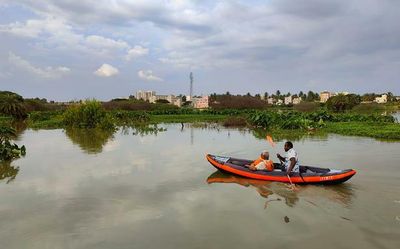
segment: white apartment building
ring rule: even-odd
[[[152,103],[156,103],[158,99],[159,100],[167,100],[169,103],[177,106],[180,107],[182,106],[182,99],[173,95],[155,95],[151,97],[150,96],[149,102]]]
[[[136,99],[140,100],[141,99],[145,101],[149,101],[150,103],[150,98],[156,95],[156,92],[154,91],[144,91],[140,90],[136,92]]]
[[[382,95],[380,96],[382,97],[376,97],[374,101],[377,103],[381,104],[382,103],[387,103],[387,96],[388,95],[384,94]]]
[[[331,92],[325,91],[324,91],[320,93],[320,102],[323,103],[327,102],[328,99],[333,96]]]
[[[295,105],[300,104],[302,100],[302,98],[300,97],[295,97],[295,99],[294,97],[292,101],[293,105]]]
[[[208,108],[209,106],[209,96],[204,96],[200,97],[192,97],[192,104],[194,108],[201,109]]]
[[[284,104],[287,105],[291,104],[292,102],[292,96],[287,96],[289,97],[285,97],[284,100]]]
[[[267,99],[267,103],[273,105],[276,101],[274,98],[270,97]]]

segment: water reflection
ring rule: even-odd
[[[276,199],[268,198],[272,195],[275,194],[283,198],[286,205],[290,207],[294,207],[299,200],[297,192],[288,190],[286,184],[282,183],[276,183],[246,178],[225,173],[220,171],[216,171],[210,175],[207,179],[207,183],[211,184],[212,183],[233,183],[238,184],[245,187],[251,187],[257,191],[260,196],[267,199],[264,208],[267,208],[269,203],[273,201],[281,201],[281,198],[274,198]]]
[[[300,198],[304,201],[314,206],[319,206],[314,201],[314,197],[318,200],[321,198],[327,199],[332,202],[339,204],[345,207],[349,207],[351,205],[354,194],[354,188],[351,184],[347,183],[336,185],[307,185],[299,186],[297,191],[293,191],[288,188],[287,184],[275,182],[270,182],[246,178],[222,172],[217,170],[217,171],[211,174],[207,179],[207,183],[234,183],[246,187],[251,187],[257,191],[260,196],[267,199],[263,208],[267,208],[270,202],[281,201],[281,198],[272,198],[272,195],[275,194],[282,198],[288,207],[294,207],[299,202]]]
[[[67,136],[73,143],[78,145],[83,151],[89,154],[97,154],[102,152],[103,148],[106,144],[114,139],[114,134],[118,131],[111,130],[93,129],[65,128],[65,133]],[[119,131],[124,135],[137,135],[141,136],[156,135],[160,132],[166,131],[166,128],[160,127],[156,124],[151,125],[131,126],[120,126]]]
[[[75,144],[76,144],[85,152],[89,154],[94,154],[101,153],[103,148],[105,144],[113,138],[114,131],[112,130],[91,129],[65,128],[65,133],[70,140]]]
[[[275,131],[273,133],[273,139],[278,142],[281,141],[289,139],[293,141],[299,141],[309,137],[316,138],[320,140],[327,140],[328,138],[328,133],[324,132],[317,131],[313,131],[291,130],[286,130],[284,131],[279,131],[281,132]],[[267,135],[271,135],[271,131],[270,131],[263,129],[252,129],[251,131],[254,137],[258,138],[259,139],[265,139]]]
[[[138,135],[144,137],[142,136],[153,135],[158,135],[158,133],[166,131],[167,129],[163,127],[159,127],[158,124],[153,124],[149,125],[136,125],[126,126],[122,126],[121,129],[122,134],[127,135],[129,135],[130,132],[132,132],[132,135]]]
[[[19,171],[19,167],[12,166],[10,161],[5,161],[7,162],[0,162],[0,181],[5,180],[7,184],[14,180],[16,177]]]

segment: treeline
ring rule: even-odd
[[[259,98],[257,97],[252,96],[248,95],[243,96],[239,95],[232,95],[228,92],[227,94],[223,94],[219,95],[215,93],[210,96],[209,103],[210,107],[214,109],[261,109],[267,107],[267,103]]]
[[[255,94],[254,96],[250,93],[243,95],[237,94],[239,95],[232,95],[229,91],[224,94],[220,94],[214,93],[210,95],[211,100],[215,100],[218,98],[222,99],[228,97],[234,98],[233,97],[239,98],[239,100],[245,100],[245,98],[251,99],[253,98],[259,100],[263,99],[265,100],[271,97],[278,100],[278,99],[282,100],[286,97],[292,96],[295,97],[300,97],[305,101],[313,102],[315,101],[319,101],[320,98],[318,93],[317,92],[309,91],[306,93],[302,91],[293,94],[289,92],[285,93],[283,93],[279,90],[278,90],[274,93],[265,92],[261,97],[261,94]]]

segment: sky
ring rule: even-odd
[[[102,100],[129,96],[139,90],[153,90],[160,94],[189,94],[189,73],[194,72],[194,95],[230,92],[234,94],[287,92],[296,93],[302,90],[364,93],[369,92],[383,93],[389,91],[400,96],[400,0],[256,0],[230,1],[192,0],[153,0],[100,0],[96,1],[44,0],[39,1],[19,0],[8,1],[0,0],[0,90],[14,91],[25,97],[37,97],[60,101],[94,98]]]

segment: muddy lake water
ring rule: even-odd
[[[130,128],[120,129],[113,134],[83,131],[47,130],[25,130],[19,137],[17,143],[27,147],[27,156],[9,163],[0,165],[0,234],[1,248],[97,248],[186,248],[396,248],[400,248],[400,142],[330,134],[280,137],[273,149],[266,141],[255,136],[252,131],[244,129],[187,125],[182,129],[180,124],[161,124],[167,131],[154,133],[138,131]],[[302,164],[339,169],[354,168],[358,173],[346,183],[330,186],[313,185],[299,186],[297,191],[290,190],[285,183],[256,181],[218,172],[205,159],[206,153],[256,159],[260,151],[267,149],[273,155],[283,152],[283,145],[286,140],[292,140],[300,158]]]

